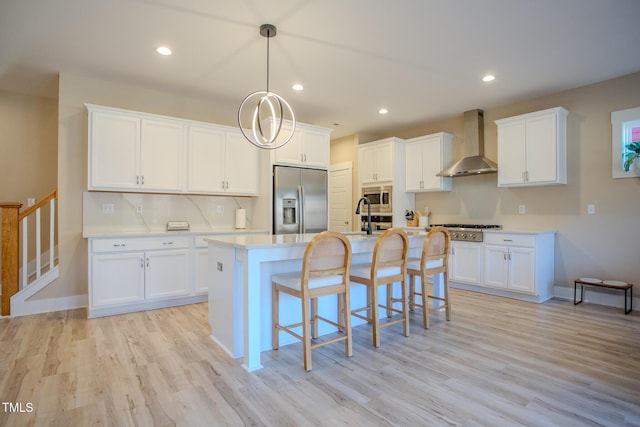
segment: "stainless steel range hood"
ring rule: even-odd
[[[497,164],[494,162],[484,157],[484,136],[483,111],[479,109],[476,109],[464,112],[464,127],[465,157],[454,164],[450,167],[437,174],[437,176],[452,177],[491,173],[497,172]]]

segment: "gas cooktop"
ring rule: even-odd
[[[441,226],[447,228],[450,232],[451,240],[460,241],[474,241],[479,242],[483,241],[483,234],[482,230],[491,229],[501,229],[502,225],[488,224],[432,224],[431,227]]]
[[[455,228],[460,229],[501,229],[502,227],[501,225],[489,224],[432,224],[431,227],[440,226],[451,229]]]

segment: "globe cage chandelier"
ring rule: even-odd
[[[260,34],[267,39],[267,57],[266,90],[253,92],[242,101],[238,110],[238,124],[242,133],[247,140],[261,149],[276,149],[288,143],[293,136],[296,125],[295,115],[289,103],[281,96],[269,90],[269,39],[276,36],[277,30],[275,26],[270,24],[262,24],[260,28]],[[290,123],[290,127],[282,128],[285,121]]]

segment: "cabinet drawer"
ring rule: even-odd
[[[517,234],[488,233],[487,233],[485,233],[483,238],[485,244],[490,244],[510,246],[514,246],[535,247],[535,235]]]
[[[95,239],[92,243],[92,248],[93,252],[113,252],[136,251],[140,251],[164,249],[189,248],[189,241],[187,237],[168,236],[160,238],[117,238]]]

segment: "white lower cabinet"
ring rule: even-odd
[[[132,253],[97,254],[92,257],[91,264],[91,274],[90,281],[91,287],[89,307],[101,307],[143,301],[145,296],[144,291],[144,252],[130,252]]]
[[[484,250],[484,278],[483,285],[489,286],[534,294],[535,291],[534,280],[535,251],[533,247],[513,247],[497,245],[485,245]]]
[[[451,251],[449,259],[449,280],[469,284],[481,284],[482,276],[482,244],[477,242],[451,241]]]
[[[119,238],[90,239],[89,268],[89,317],[101,316],[195,302],[207,298],[196,298],[194,287],[191,281],[190,242],[189,237],[142,238]]]
[[[554,277],[554,256],[555,232],[522,232],[484,231],[483,242],[472,242],[452,241],[449,262],[449,280],[452,287],[535,302],[543,302],[553,297]]]
[[[145,298],[147,299],[172,297],[188,295],[191,291],[191,287],[189,281],[189,249],[180,249],[178,250],[170,250],[150,252],[146,253],[145,260]]]

